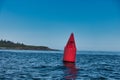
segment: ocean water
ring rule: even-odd
[[[12,50],[0,50],[0,80],[120,80],[120,53],[118,52],[103,52],[95,51],[97,52],[91,51],[83,51],[77,52],[77,59],[75,64],[71,63],[64,63],[62,62],[63,52],[61,51],[30,51],[18,50],[20,51]]]

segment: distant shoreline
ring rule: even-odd
[[[0,50],[31,50],[44,51],[60,51],[62,50],[52,49],[22,49],[10,48],[4,48],[4,49],[0,47]]]
[[[46,46],[38,46],[30,45],[26,45],[22,43],[15,43],[11,41],[1,40],[0,41],[0,49],[3,50],[35,50],[48,51],[60,51],[57,49],[52,49]]]

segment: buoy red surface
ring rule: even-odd
[[[74,34],[72,33],[64,49],[64,53],[63,60],[65,62],[73,62],[73,64],[76,60],[76,49],[77,51],[75,42],[74,38]]]

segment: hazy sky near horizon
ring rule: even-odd
[[[80,50],[89,50],[116,51],[120,51],[120,0],[0,0],[0,39],[4,39],[13,41],[18,42],[22,42],[26,44],[47,46],[52,48],[63,49],[71,33],[72,32],[73,32],[76,40],[77,49]]]

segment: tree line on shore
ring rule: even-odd
[[[0,49],[12,49],[25,50],[55,50],[57,49],[52,49],[46,46],[36,46],[30,45],[26,45],[22,43],[18,43],[17,41],[17,43],[7,40],[2,40],[1,38],[0,43]]]

